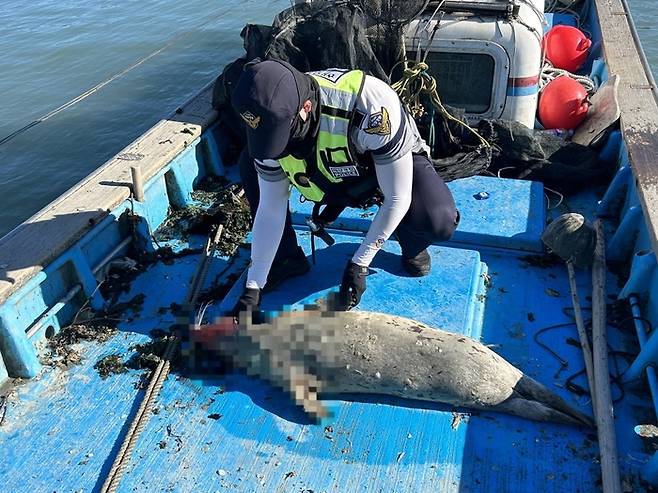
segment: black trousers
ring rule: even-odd
[[[401,246],[403,256],[409,258],[414,257],[434,242],[446,241],[451,237],[459,221],[459,216],[451,192],[436,172],[430,160],[425,155],[413,155],[413,172],[412,201],[409,209],[395,232],[397,238]],[[255,216],[259,201],[259,191],[257,173],[253,161],[245,150],[240,156],[239,168],[243,186],[251,210],[252,220]],[[281,241],[274,261],[286,258],[298,247],[296,236],[292,226],[291,217],[288,211]]]

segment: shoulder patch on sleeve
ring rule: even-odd
[[[388,111],[385,107],[381,107],[381,111],[376,113],[372,113],[368,119],[364,132],[373,135],[387,136],[391,134],[391,124]]]
[[[251,112],[247,111],[243,113],[240,113],[240,115],[245,122],[254,130],[258,128],[261,118],[254,115]]]

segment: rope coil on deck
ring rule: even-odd
[[[591,97],[596,92],[597,88],[593,80],[587,76],[574,74],[566,70],[553,67],[550,62],[544,60],[544,64],[541,70],[539,86],[540,91],[553,80],[559,77],[564,76],[570,77],[581,84]]]
[[[179,341],[178,337],[172,337],[169,341],[162,358],[152,376],[150,384],[145,393],[144,398],[135,416],[109,473],[101,489],[101,493],[115,493],[120,483],[120,480],[129,462],[130,457],[139,437],[144,429],[153,410],[153,406],[168,375],[170,370],[171,362],[175,349]]]

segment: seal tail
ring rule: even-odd
[[[524,375],[515,386],[513,395],[497,407],[509,412],[532,420],[563,423],[590,427],[594,427],[594,422],[590,417],[574,409],[561,398],[533,379]]]

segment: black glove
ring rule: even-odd
[[[349,310],[355,307],[360,302],[362,295],[366,289],[366,277],[369,271],[368,267],[362,267],[350,261],[347,265],[343,275],[342,281],[339,292],[338,301],[338,310]]]
[[[260,306],[261,290],[257,288],[246,288],[236,304],[231,313],[233,317],[239,320],[240,313],[248,311],[252,312],[252,314],[260,311]]]

